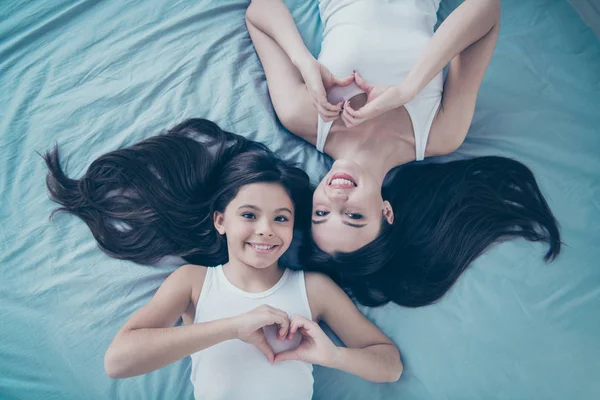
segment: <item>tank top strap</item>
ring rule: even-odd
[[[199,310],[200,310],[205,299],[209,297],[211,291],[215,285],[214,281],[216,278],[216,269],[221,267],[221,265],[213,267],[207,267],[205,278],[198,298],[196,306],[195,319],[197,318]]]
[[[329,132],[334,121],[325,122],[319,114],[318,116],[317,133],[317,137],[316,148],[319,152],[324,153],[324,148]]]

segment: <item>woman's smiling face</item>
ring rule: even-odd
[[[316,189],[313,198],[312,225],[312,238],[320,249],[331,254],[337,252],[351,252],[361,248],[375,239],[380,231],[383,217],[387,218],[389,223],[393,223],[393,216],[389,203],[383,200],[381,194],[381,186],[376,179],[357,164],[351,161],[342,159],[335,162],[329,172],[322,180]]]

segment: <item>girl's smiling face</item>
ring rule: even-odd
[[[228,251],[230,261],[234,260],[258,269],[266,268],[274,265],[288,248],[292,240],[294,223],[294,207],[289,195],[281,185],[276,183],[254,183],[242,187],[238,192],[235,198],[228,204],[223,213],[214,212],[214,224],[219,233],[226,235]]]

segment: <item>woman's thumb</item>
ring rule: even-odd
[[[358,72],[355,72],[355,73],[354,77],[356,82],[360,89],[368,93],[372,88],[374,86],[366,82]]]
[[[351,75],[347,77],[342,79],[335,77],[335,84],[338,86],[346,86],[353,82],[355,80],[354,75],[355,74],[351,74]]]

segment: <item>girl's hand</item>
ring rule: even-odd
[[[304,80],[308,92],[312,100],[313,104],[325,122],[336,119],[339,115],[342,109],[342,101],[335,105],[330,104],[326,95],[327,91],[334,86],[348,86],[354,79],[354,74],[344,79],[340,79],[336,77],[324,66],[315,59],[311,58],[306,60],[301,64],[297,66]]]
[[[333,343],[316,322],[299,315],[293,315],[291,318],[291,323],[288,336],[288,340],[292,338],[296,331],[300,331],[302,338],[300,344],[296,349],[280,353],[275,356],[275,363],[287,360],[299,360],[314,364],[318,364],[324,366],[330,366],[334,364],[339,350],[337,346]]]
[[[262,305],[249,312],[240,315],[234,318],[234,322],[236,327],[236,337],[245,342],[255,346],[264,353],[270,363],[273,363],[275,358],[273,350],[266,341],[262,328],[271,325],[279,325],[278,337],[282,339],[288,336],[290,325],[290,319],[285,311],[266,305]]]
[[[376,117],[388,111],[402,106],[410,101],[416,96],[401,86],[375,86],[368,83],[357,73],[355,73],[355,83],[368,95],[366,104],[358,110],[354,110],[350,105],[348,100],[344,105],[344,110],[342,114],[342,119],[347,127],[353,127],[359,125],[365,121]]]

